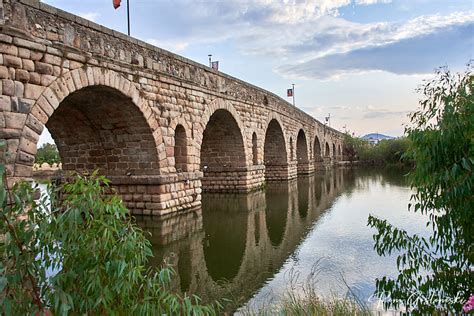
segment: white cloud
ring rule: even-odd
[[[294,36],[288,40],[284,45],[285,51],[298,58],[299,62],[336,53],[342,53],[365,47],[378,46],[394,43],[401,40],[437,32],[450,26],[463,24],[474,21],[474,11],[469,12],[457,12],[444,16],[438,14],[426,16],[421,16],[403,23],[398,22],[392,23],[383,22],[362,24],[348,21],[341,18],[330,17],[326,16],[319,19],[312,24],[312,30],[303,26],[294,32]],[[277,42],[278,36],[272,37],[273,45],[281,44],[281,42]]]
[[[88,13],[83,13],[78,15],[83,18],[84,18],[93,22],[97,21],[96,20],[100,15],[99,13],[95,12],[90,12]]]
[[[393,71],[397,73],[411,73],[404,70],[397,69],[397,65],[384,65],[391,62],[380,58],[373,59],[382,65],[371,66],[363,55],[365,49],[371,49],[369,56],[376,54],[384,47],[388,50],[392,47],[399,49],[401,53],[407,53],[411,47],[402,50],[401,44],[406,43],[413,39],[444,31],[474,21],[474,11],[458,12],[444,15],[438,14],[419,16],[407,21],[395,20],[391,22],[380,21],[364,23],[350,21],[339,15],[339,10],[346,6],[368,5],[391,2],[388,0],[229,0],[223,1],[211,0],[205,1],[177,0],[172,2],[160,1],[160,23],[167,26],[167,32],[161,32],[159,27],[156,33],[145,37],[152,44],[179,53],[192,46],[196,47],[228,41],[243,55],[257,55],[272,58],[277,65],[276,69],[280,74],[301,78],[335,79],[349,73],[357,74],[378,71]],[[355,56],[363,61],[353,60],[358,66],[352,66],[350,58]],[[438,50],[448,49],[442,45],[437,47],[431,46]],[[438,64],[432,64],[430,70]],[[309,62],[314,70],[309,69]],[[426,60],[425,64],[434,60]],[[152,24],[149,29],[155,29]]]
[[[276,53],[280,53],[280,48],[275,46],[293,42],[297,39],[302,40],[315,33],[330,19],[339,16],[339,10],[350,5],[356,5],[354,0],[233,0],[219,1],[215,0],[205,1],[178,0],[172,2],[160,1],[160,11],[165,15],[165,20],[161,19],[161,23],[166,23],[170,31],[159,36],[165,40],[177,38],[182,41],[197,45],[205,43],[213,43],[230,39],[237,40],[239,45],[243,46],[242,51],[253,51],[252,47],[260,48],[265,47],[268,41],[277,40],[269,47],[276,49]],[[258,46],[258,42],[264,43]]]
[[[383,3],[385,4],[393,2],[390,0],[355,0],[355,3],[358,5],[373,5],[379,3]]]
[[[446,65],[451,66],[459,66],[472,58],[474,41],[472,34],[474,26],[474,11],[470,12],[458,12],[446,16],[436,15],[418,17],[403,24],[378,23],[377,25],[364,25],[360,28],[356,25],[348,32],[334,28],[331,34],[327,32],[317,37],[315,41],[292,45],[291,49],[294,55],[298,57],[298,52],[307,51],[293,62],[276,68],[277,72],[286,76],[296,78],[338,79],[343,75],[354,73],[364,73],[376,71],[386,71],[398,74],[414,74],[431,73],[434,67]]]
[[[285,24],[299,24],[312,21],[322,16],[327,14],[336,16],[339,15],[338,9],[350,4],[352,0],[309,0],[304,2],[293,0],[282,0],[278,1],[264,1],[272,4],[265,9],[272,11],[268,21]]]

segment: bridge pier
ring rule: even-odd
[[[241,168],[211,167],[205,169],[202,181],[202,187],[204,192],[249,192],[263,186],[265,179],[265,167],[260,165],[256,166],[242,167]]]
[[[315,169],[315,168],[314,164],[307,162],[305,163],[298,164],[297,173],[299,175],[308,175],[314,173]]]
[[[188,173],[171,176],[127,177],[107,177],[111,180],[111,184],[106,193],[113,194],[118,193],[126,206],[132,214],[143,215],[163,215],[186,209],[194,208],[201,205],[201,183],[202,173],[199,172],[195,173]]]

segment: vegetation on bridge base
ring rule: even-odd
[[[414,190],[409,209],[426,215],[426,225],[430,233],[428,237],[410,234],[406,231],[393,226],[385,220],[370,216],[368,224],[377,230],[374,236],[376,251],[381,255],[399,254],[397,258],[398,276],[394,279],[385,277],[376,281],[376,294],[383,299],[387,307],[395,307],[404,306],[412,314],[429,314],[440,312],[453,315],[460,313],[463,305],[474,292],[474,221],[474,104],[472,67],[467,72],[455,76],[445,69],[440,70],[436,79],[426,84],[423,90],[425,99],[420,102],[421,108],[410,116],[413,126],[406,129],[407,137],[412,143],[404,157],[415,161],[415,167],[408,177]]]
[[[104,196],[104,185],[108,185],[108,180],[95,174],[89,177],[76,176],[75,181],[61,188],[64,198],[61,204],[56,203],[53,191],[51,203],[45,196],[36,202],[30,185],[24,182],[17,185],[10,191],[5,187],[4,166],[0,165],[1,184],[0,191],[0,230],[2,234],[0,241],[0,303],[2,315],[38,315],[42,314],[67,315],[160,315],[217,314],[221,305],[202,306],[197,297],[181,297],[170,292],[167,288],[174,271],[166,267],[160,270],[147,269],[147,260],[152,254],[151,247],[142,230],[132,223],[128,213],[118,196]]]

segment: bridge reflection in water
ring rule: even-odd
[[[151,260],[153,265],[160,265],[165,258],[172,264],[178,275],[173,284],[173,289],[179,292],[198,295],[207,303],[224,297],[234,301],[229,308],[235,308],[244,303],[268,280],[279,270],[325,211],[329,209],[334,199],[342,193],[345,176],[343,170],[334,170],[325,174],[319,174],[299,178],[293,181],[278,183],[269,183],[264,190],[245,194],[203,194],[202,208],[163,217],[136,216],[137,224],[150,233],[155,257]]]

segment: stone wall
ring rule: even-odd
[[[0,133],[9,155],[4,158],[10,183],[31,177],[38,140],[46,125],[59,148],[64,170],[89,171],[96,169],[112,179],[112,183],[134,212],[161,214],[199,205],[202,188],[211,191],[247,191],[261,186],[265,180],[285,180],[332,165],[342,157],[336,149],[342,145],[342,134],[324,125],[274,94],[197,63],[34,0],[0,0]],[[326,152],[326,143],[328,150],[324,160],[316,154]],[[317,137],[322,148],[313,148]]]

